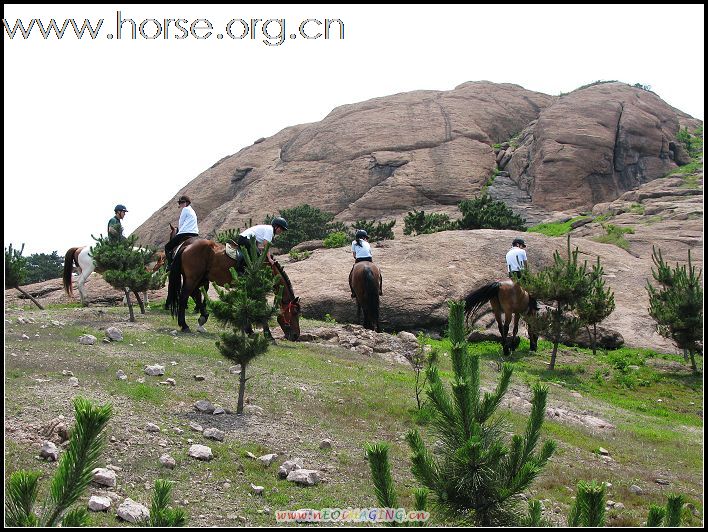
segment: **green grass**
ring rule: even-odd
[[[123,381],[113,381],[109,389],[111,394],[119,394],[129,398],[134,401],[138,402],[142,402],[146,401],[152,404],[159,405],[164,405],[169,396],[167,388],[163,385],[133,382]]]
[[[561,222],[538,224],[527,229],[528,232],[533,232],[542,234],[548,236],[557,237],[562,236],[568,233],[572,230],[572,224],[580,220],[588,218],[588,216],[577,216],[565,222]]]
[[[606,231],[606,234],[595,237],[591,239],[597,242],[611,244],[628,251],[630,245],[628,241],[624,238],[624,234],[633,234],[635,229],[627,227],[622,227],[612,224],[607,223],[602,225]]]

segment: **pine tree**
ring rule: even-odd
[[[553,441],[546,441],[540,452],[535,454],[544,417],[548,388],[541,385],[534,385],[531,412],[524,436],[514,435],[509,443],[505,443],[504,428],[500,420],[492,417],[508,388],[513,371],[512,364],[504,364],[500,381],[493,393],[480,394],[479,354],[469,354],[464,329],[464,302],[450,302],[449,330],[454,377],[451,396],[444,388],[437,365],[432,365],[428,371],[429,384],[427,394],[434,410],[433,429],[443,443],[441,457],[436,457],[428,451],[419,432],[414,429],[407,434],[407,440],[413,452],[413,474],[420,483],[431,492],[440,511],[463,523],[481,526],[507,526],[521,523],[524,517],[519,509],[520,494],[527,489],[540,472],[557,447]]]
[[[669,494],[666,507],[661,507],[651,503],[647,523],[647,527],[677,527],[682,526],[682,515],[684,500],[683,494]]]
[[[606,483],[586,482],[582,481],[578,483],[576,499],[568,517],[568,525],[572,527],[604,527],[605,521],[605,507]]]
[[[69,444],[61,458],[51,484],[49,500],[45,502],[39,515],[35,514],[33,509],[38,495],[40,472],[17,471],[10,476],[6,497],[5,522],[7,526],[36,526],[53,527],[61,523],[62,527],[73,526],[85,526],[89,523],[86,509],[82,508],[69,509],[82,495],[93,478],[93,471],[105,446],[104,430],[112,414],[111,404],[96,407],[88,400],[78,396],[74,401],[75,415],[75,426],[70,435]]]
[[[605,288],[604,271],[600,263],[600,258],[598,257],[597,262],[590,274],[590,291],[588,295],[580,301],[577,310],[579,319],[584,323],[589,336],[591,340],[593,355],[596,355],[597,333],[597,324],[601,322],[613,312],[615,308],[614,293],[611,288]],[[593,325],[593,331],[591,334],[589,325]]]
[[[96,265],[97,270],[104,270],[103,277],[110,285],[119,290],[124,291],[129,310],[130,322],[135,321],[132,303],[130,297],[130,291],[134,293],[142,314],[146,313],[145,308],[139,293],[155,286],[152,272],[148,271],[146,266],[150,261],[154,251],[146,248],[134,248],[137,239],[136,235],[117,241],[111,241],[102,235],[98,238],[93,237],[96,243],[91,249],[91,255]]]
[[[270,305],[267,300],[268,294],[273,291],[274,277],[271,268],[263,268],[268,250],[268,243],[262,254],[257,253],[255,240],[251,238],[250,247],[241,247],[246,264],[244,273],[240,275],[231,267],[233,282],[223,287],[213,285],[219,296],[219,300],[208,300],[208,304],[216,319],[226,326],[231,326],[232,330],[220,334],[220,340],[216,344],[221,354],[241,366],[238,395],[237,414],[242,414],[245,391],[247,367],[252,360],[268,350],[269,340],[261,333],[253,333],[253,323],[265,323],[276,313],[280,293],[276,294],[274,304]]]
[[[673,269],[664,262],[660,250],[653,249],[652,259],[658,270],[652,269],[652,274],[655,280],[661,285],[659,289],[655,288],[648,281],[646,288],[648,292],[650,301],[649,314],[657,322],[659,334],[674,341],[678,347],[684,351],[685,358],[690,358],[692,370],[698,372],[695,355],[702,353],[703,330],[703,292],[700,279],[703,270],[697,271],[696,267],[692,265],[690,249],[688,255],[688,266],[678,266]]]
[[[139,526],[152,527],[180,527],[186,525],[186,514],[184,510],[179,508],[173,509],[168,507],[171,496],[171,492],[174,482],[161,479],[157,479],[154,484],[153,495],[149,514],[149,518],[143,520],[138,523]]]
[[[571,251],[570,240],[568,235],[567,244],[567,259],[562,259],[557,250],[554,254],[554,264],[536,273],[526,271],[519,281],[522,286],[534,299],[543,301],[551,304],[551,310],[546,313],[525,317],[535,332],[542,333],[553,342],[553,347],[549,369],[554,370],[558,346],[563,334],[573,337],[582,323],[572,312],[577,309],[578,303],[589,296],[591,289],[591,278],[587,273],[587,264],[578,265],[578,247]]]
[[[43,306],[30,294],[23,290],[20,286],[24,281],[27,275],[27,258],[23,257],[24,242],[20,250],[13,249],[11,244],[5,250],[5,289],[14,288],[30,299],[39,309],[44,310]]]

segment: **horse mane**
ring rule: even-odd
[[[275,266],[279,274],[283,280],[286,287],[289,291],[293,298],[295,298],[294,291],[290,280],[283,268],[277,260],[273,260],[272,264]]]

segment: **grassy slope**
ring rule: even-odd
[[[215,350],[216,333],[173,337],[174,321],[163,311],[153,310],[132,324],[122,322],[128,311],[124,308],[57,309],[12,311],[5,315],[13,322],[6,329],[6,425],[20,429],[6,434],[6,476],[22,467],[51,472],[56,466],[36,460],[38,447],[21,442],[21,434],[61,414],[72,420],[71,398],[77,393],[99,401],[113,401],[115,414],[108,428],[117,441],[110,443],[103,457],[119,467],[117,492],[147,504],[154,478],[175,479],[174,498],[186,505],[190,525],[273,525],[275,509],[377,506],[362,449],[364,442],[385,440],[392,444],[392,466],[402,506],[412,508],[410,493],[415,484],[410,471],[409,452],[402,437],[415,422],[412,370],[338,348],[282,342],[253,364],[246,394],[265,411],[264,417],[208,416],[195,413],[191,405],[200,397],[235,410],[237,377],[228,373],[229,364]],[[616,425],[616,430],[594,430],[547,419],[542,436],[559,441],[559,452],[533,486],[531,497],[550,500],[545,507],[560,506],[560,515],[566,515],[577,481],[593,479],[612,482],[608,498],[625,504],[624,511],[610,510],[608,525],[641,525],[651,502],[663,505],[667,491],[683,492],[702,512],[702,380],[677,367],[679,359],[658,360],[649,352],[629,349],[592,358],[588,351],[567,348],[560,353],[558,370],[551,375],[544,369],[550,346],[541,342],[541,354],[529,356],[524,341],[515,357],[517,367],[512,386],[519,387],[539,379],[553,382],[549,395],[551,405],[591,413]],[[301,488],[276,478],[277,466],[286,455],[304,457],[306,467],[324,470],[328,481],[312,488]],[[473,347],[483,353],[483,385],[494,387],[498,375],[493,362],[499,351],[497,345],[486,343]],[[224,443],[207,440],[187,427],[190,420],[227,430]],[[211,446],[216,458],[208,464],[187,457],[188,439]],[[124,330],[124,342],[101,344],[102,329],[116,323]],[[279,452],[278,462],[267,469],[245,457],[247,450],[257,455]],[[515,433],[523,430],[526,415],[502,408]],[[165,377],[148,377],[141,373],[144,364],[165,364]],[[168,451],[178,461],[175,470],[163,469],[157,457]],[[119,524],[113,514],[92,514],[97,525]],[[80,346],[76,338],[86,332],[100,338],[95,346]],[[82,385],[71,388],[61,370],[71,370]],[[613,461],[607,464],[595,453],[600,446],[610,451]],[[263,498],[251,495],[250,482],[267,488]],[[149,420],[163,429],[156,434],[143,431]],[[177,387],[160,386],[158,382],[170,376],[177,380]],[[629,485],[638,483],[646,492],[641,496],[632,495]],[[331,438],[333,450],[318,449],[322,438]],[[34,324],[16,324],[19,314],[36,319]],[[115,379],[118,368],[129,374],[127,383]],[[664,488],[653,481],[666,477],[672,484]],[[449,377],[449,358],[443,357],[442,368]],[[194,373],[207,376],[204,382],[193,381]],[[671,364],[668,369],[655,369],[656,363]],[[66,323],[62,328],[51,324],[53,319]]]

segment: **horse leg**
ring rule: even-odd
[[[86,279],[84,275],[84,271],[81,269],[77,282],[77,287],[80,295],[81,305],[84,306],[88,306],[84,286]]]
[[[516,347],[517,336],[518,330],[519,317],[520,317],[519,313],[514,313],[513,318],[513,331],[511,339],[511,348],[513,351]]]
[[[181,328],[182,332],[189,332],[190,330],[189,326],[186,323],[186,316],[185,318],[187,304],[192,291],[189,285],[186,279],[180,293],[178,304],[178,324]]]
[[[506,356],[510,355],[512,348],[510,344],[510,339],[508,338],[509,326],[511,322],[512,318],[512,314],[509,312],[505,312],[505,316],[503,330],[503,336],[502,340],[503,344],[503,354],[506,358]]]
[[[268,322],[264,320],[263,325],[263,334],[266,339],[273,345],[276,345],[276,342],[269,328]]]
[[[202,326],[207,322],[209,315],[207,309],[206,298],[202,299],[201,286],[208,290],[208,280],[205,280],[197,291],[196,293],[198,294],[194,299],[198,309],[200,313],[200,317],[198,321],[199,325]]]

